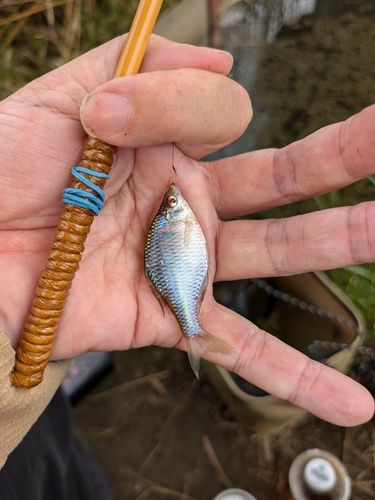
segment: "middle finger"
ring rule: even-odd
[[[369,202],[350,207],[343,207],[282,219],[254,220],[244,220],[221,223],[219,234],[217,253],[217,268],[215,280],[231,280],[252,277],[282,276],[317,270],[323,270],[375,261],[375,233],[372,228],[375,220],[375,203]]]

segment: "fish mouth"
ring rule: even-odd
[[[180,193],[180,191],[178,187],[175,183],[171,183],[170,187],[169,188],[168,192],[171,192],[172,194],[176,194]]]

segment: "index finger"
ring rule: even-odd
[[[214,197],[219,216],[225,219],[241,216],[316,196],[348,185],[375,172],[375,105],[372,105],[344,122],[331,125],[321,129],[305,138],[279,150],[275,149],[262,150],[210,163],[208,167],[214,187]]]

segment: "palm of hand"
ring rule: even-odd
[[[53,357],[59,358],[70,357],[90,350],[113,350],[155,344],[173,346],[181,339],[181,333],[171,317],[165,319],[144,278],[143,249],[148,227],[160,204],[161,198],[175,175],[171,167],[171,145],[137,149],[119,149],[110,180],[105,188],[106,196],[105,208],[94,221],[64,315],[60,324],[60,332],[55,342]],[[49,96],[49,101],[37,106],[21,108],[16,117],[18,129],[16,138],[11,139],[13,117],[9,117],[9,127],[4,129],[9,141],[8,157],[10,162],[2,169],[3,185],[1,232],[1,265],[5,294],[2,302],[3,316],[17,304],[17,311],[9,322],[15,338],[20,330],[21,319],[25,317],[30,306],[38,276],[44,265],[62,209],[61,190],[70,184],[70,173],[67,165],[77,163],[85,135],[78,119],[79,102],[65,106],[65,102],[56,110],[56,100],[61,97],[56,93]],[[208,191],[204,175],[198,163],[179,153],[178,158],[178,173],[186,186],[199,185],[200,194]],[[19,118],[24,112],[25,116],[20,129]],[[32,117],[33,127],[28,118]]]
[[[3,157],[0,179],[3,195],[0,201],[0,269],[4,294],[1,311],[7,334],[16,346],[34,294],[35,286],[52,244],[54,232],[63,208],[61,201],[62,190],[71,184],[70,168],[79,162],[86,134],[80,122],[79,109],[84,97],[99,84],[96,77],[98,71],[104,83],[109,79],[117,58],[115,54],[108,63],[108,53],[121,49],[123,40],[117,39],[91,53],[31,83],[4,102],[0,111],[4,117],[0,140]],[[171,346],[179,342],[181,334],[171,315],[165,321],[144,277],[143,248],[149,225],[159,206],[163,195],[175,175],[171,167],[171,145],[119,150],[105,191],[106,199],[105,206],[99,217],[95,219],[86,243],[85,250],[52,351],[52,359],[70,357],[90,350],[110,350],[137,347],[154,343]],[[146,70],[210,67],[213,72],[226,74],[229,70],[229,59],[221,54],[201,53],[188,45],[175,55],[175,46],[157,38],[151,43],[143,65]],[[207,181],[198,163],[179,152],[176,147],[179,180],[188,190],[195,183],[194,193],[209,202]],[[203,144],[195,148],[196,158],[213,149]],[[214,224],[216,215],[211,204],[207,203],[211,210],[206,224]],[[160,119],[154,114],[154,120]]]

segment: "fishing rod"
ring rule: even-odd
[[[86,141],[79,164],[71,169],[74,179],[71,186],[63,191],[63,201],[65,208],[61,216],[51,249],[48,254],[45,269],[42,271],[29,314],[26,321],[17,350],[14,368],[10,375],[11,383],[16,387],[29,389],[40,384],[47,365],[60,320],[67,302],[71,285],[81,260],[85,242],[95,216],[100,214],[104,201],[104,187],[110,176],[110,172],[116,152],[116,147],[89,136]],[[138,74],[154,26],[164,0],[141,0],[139,4],[130,30],[121,54],[113,78]]]

